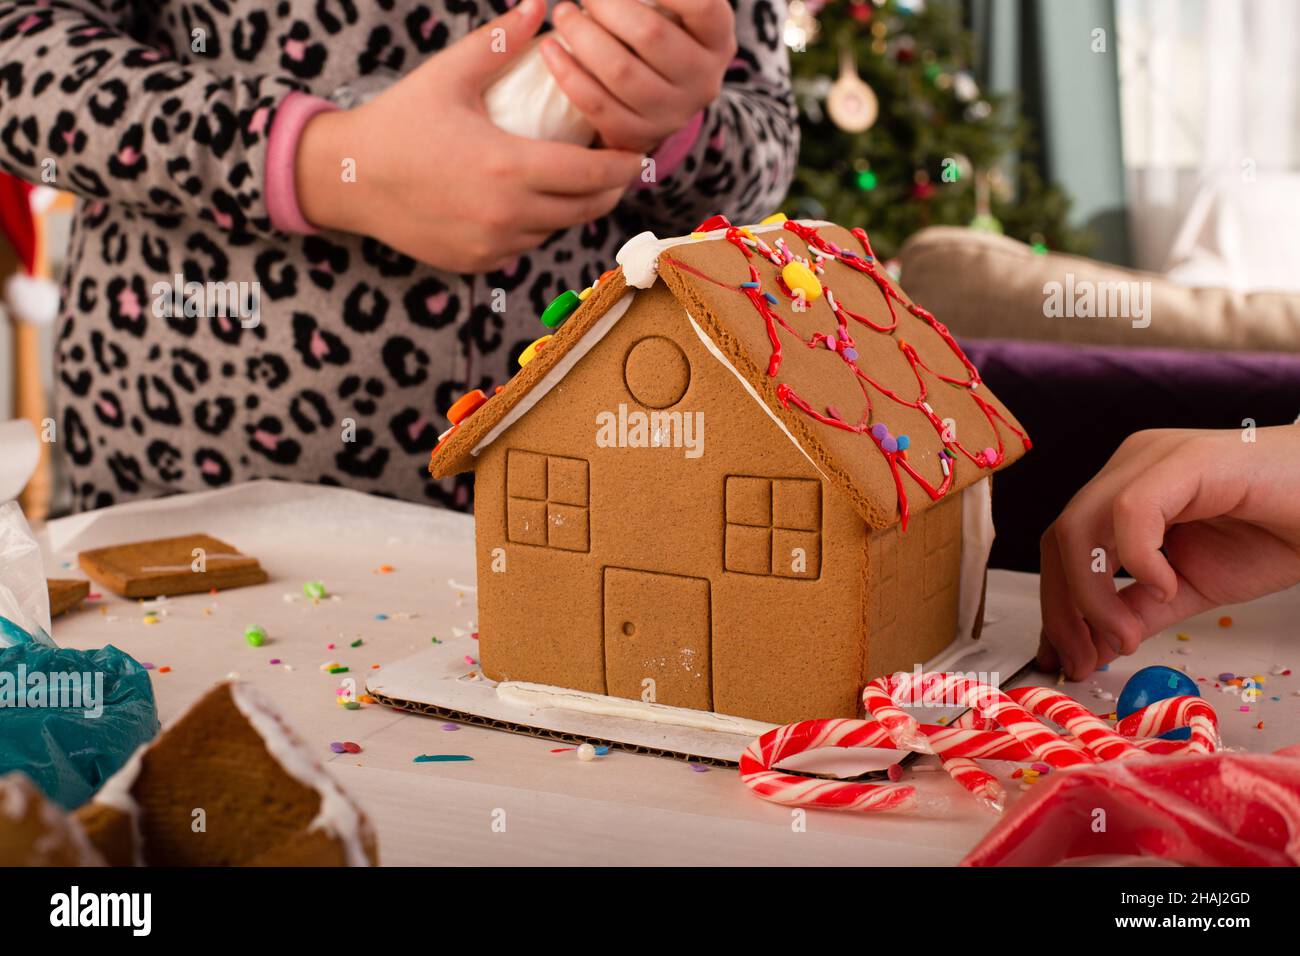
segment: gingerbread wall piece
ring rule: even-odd
[[[256,558],[239,552],[234,546],[206,534],[191,534],[172,538],[143,541],[91,550],[78,554],[79,565],[89,577],[120,596],[131,598],[145,598],[205,592],[213,588],[226,589],[264,583],[269,579]]]
[[[484,675],[773,721],[854,715],[863,683],[885,670],[921,664],[953,639],[959,618],[978,622],[978,607],[960,608],[982,592],[983,563],[966,560],[988,542],[962,539],[970,510],[988,506],[981,481],[1029,447],[1013,416],[985,388],[944,327],[902,296],[872,259],[865,238],[836,227],[786,223],[746,229],[722,228],[692,240],[635,240],[619,254],[626,268],[607,274],[517,376],[444,435],[430,462],[435,476],[475,469],[480,652]],[[965,565],[979,585],[960,587]]]

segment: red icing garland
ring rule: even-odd
[[[905,301],[878,269],[866,232],[860,228],[850,230],[862,245],[865,255],[855,254],[821,238],[816,228],[788,219],[783,228],[806,242],[816,262],[796,257],[781,237],[772,247],[738,227],[728,227],[724,238],[751,259],[756,250],[777,266],[800,260],[821,278],[825,262],[832,259],[873,279],[882,296],[893,321],[883,326],[841,305],[823,280],[824,295],[838,322],[834,335],[818,331],[806,340],[771,307],[770,293],[763,292],[759,271],[749,264],[750,281],[738,287],[729,286],[669,256],[669,263],[715,284],[745,294],[764,321],[771,348],[766,374],[775,378],[784,358],[779,330],[783,329],[807,347],[835,350],[856,377],[867,405],[857,424],[844,421],[833,408],[819,413],[791,386],[782,382],[777,387],[777,398],[787,409],[792,405],[821,424],[868,436],[888,462],[897,491],[901,525],[906,530],[909,514],[908,499],[901,475],[905,473],[935,501],[945,496],[952,487],[954,464],[949,464],[937,488],[916,471],[907,460],[906,449],[886,450],[885,443],[893,436],[872,433],[874,408],[869,386],[889,400],[924,413],[946,448],[939,453],[954,459],[958,452],[979,468],[993,469],[1005,459],[1005,448],[998,421],[1019,438],[1026,449],[1033,447],[1029,439],[975,392],[980,383],[979,374],[946,327],[925,309]],[[857,349],[849,329],[849,320],[878,333],[893,334],[900,323],[893,302],[897,301],[914,316],[927,323],[944,341],[968,371],[967,379],[953,378],[928,367],[911,344],[899,339],[898,344],[917,378],[918,396],[911,401],[872,379],[857,364]],[[945,441],[943,421],[927,402],[929,390],[921,370],[944,382],[966,390],[989,422],[998,445],[972,454],[958,440]],[[778,290],[792,301],[797,297],[778,279]]]

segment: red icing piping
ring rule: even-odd
[[[883,442],[893,436],[878,437],[871,432],[875,408],[868,386],[899,405],[921,411],[934,427],[950,457],[959,452],[978,468],[993,469],[1005,459],[1005,445],[998,421],[1019,438],[1027,450],[1033,446],[1028,437],[974,391],[981,382],[979,374],[948,329],[926,310],[906,301],[879,270],[866,232],[860,228],[850,230],[862,245],[865,256],[847,252],[821,238],[817,229],[789,219],[783,226],[823,255],[817,263],[802,259],[820,278],[824,273],[824,261],[832,259],[873,279],[893,320],[886,326],[843,307],[823,280],[822,287],[838,323],[834,333],[815,332],[806,340],[771,307],[756,267],[749,263],[750,282],[734,288],[676,259],[665,257],[672,265],[719,286],[745,294],[763,320],[771,347],[767,375],[774,378],[780,370],[783,354],[779,329],[785,330],[807,347],[833,349],[851,369],[867,403],[862,416],[856,424],[843,421],[837,414],[821,414],[785,382],[777,385],[777,398],[786,409],[793,406],[819,423],[869,437],[888,462],[896,488],[902,530],[906,530],[910,512],[901,473],[905,472],[933,500],[939,500],[950,491],[954,480],[955,458],[937,487],[920,475],[907,460],[905,449],[887,451]],[[857,347],[849,330],[849,320],[878,333],[893,334],[900,324],[894,301],[931,327],[948,346],[969,374],[965,380],[937,372],[923,360],[912,345],[900,339],[898,344],[918,382],[918,397],[911,402],[873,379],[857,365]],[[943,421],[926,402],[929,392],[922,370],[939,380],[967,391],[990,425],[997,440],[997,447],[972,453],[959,442],[943,440]],[[780,238],[773,248],[736,227],[729,227],[724,238],[750,259],[756,250],[779,267],[796,258]],[[778,291],[789,299],[795,298],[783,282],[777,282]]]

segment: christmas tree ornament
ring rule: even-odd
[[[973,101],[978,97],[980,92],[978,84],[967,70],[956,71],[952,76],[952,90],[959,101],[968,103]]]
[[[799,0],[790,0],[783,35],[785,45],[795,52],[804,52],[808,45],[815,42],[820,32],[820,25],[815,14],[821,4]]]
[[[921,169],[916,171],[913,178],[912,198],[923,201],[928,200],[934,196],[935,188],[931,181],[929,173],[925,169]]]
[[[873,13],[873,9],[871,5],[864,0],[852,0],[849,7],[850,13],[853,19],[860,23],[867,23],[872,19]]]
[[[988,118],[992,112],[992,107],[986,100],[979,100],[970,104],[967,108],[965,113],[966,117],[969,121],[976,122],[982,121]]]
[[[875,123],[879,112],[879,104],[875,93],[859,76],[852,51],[846,46],[841,52],[839,76],[829,90],[826,102],[827,113],[838,128],[847,132],[856,133],[864,132]]]

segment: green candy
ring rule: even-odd
[[[306,596],[315,599],[322,599],[326,594],[326,590],[324,584],[319,581],[309,581],[303,585],[303,591]]]
[[[566,290],[554,299],[542,313],[541,321],[544,326],[553,329],[557,328],[573,314],[581,303],[578,294],[572,290]]]
[[[258,625],[251,625],[244,631],[244,636],[248,644],[253,647],[260,647],[265,643],[267,636],[265,629]]]

